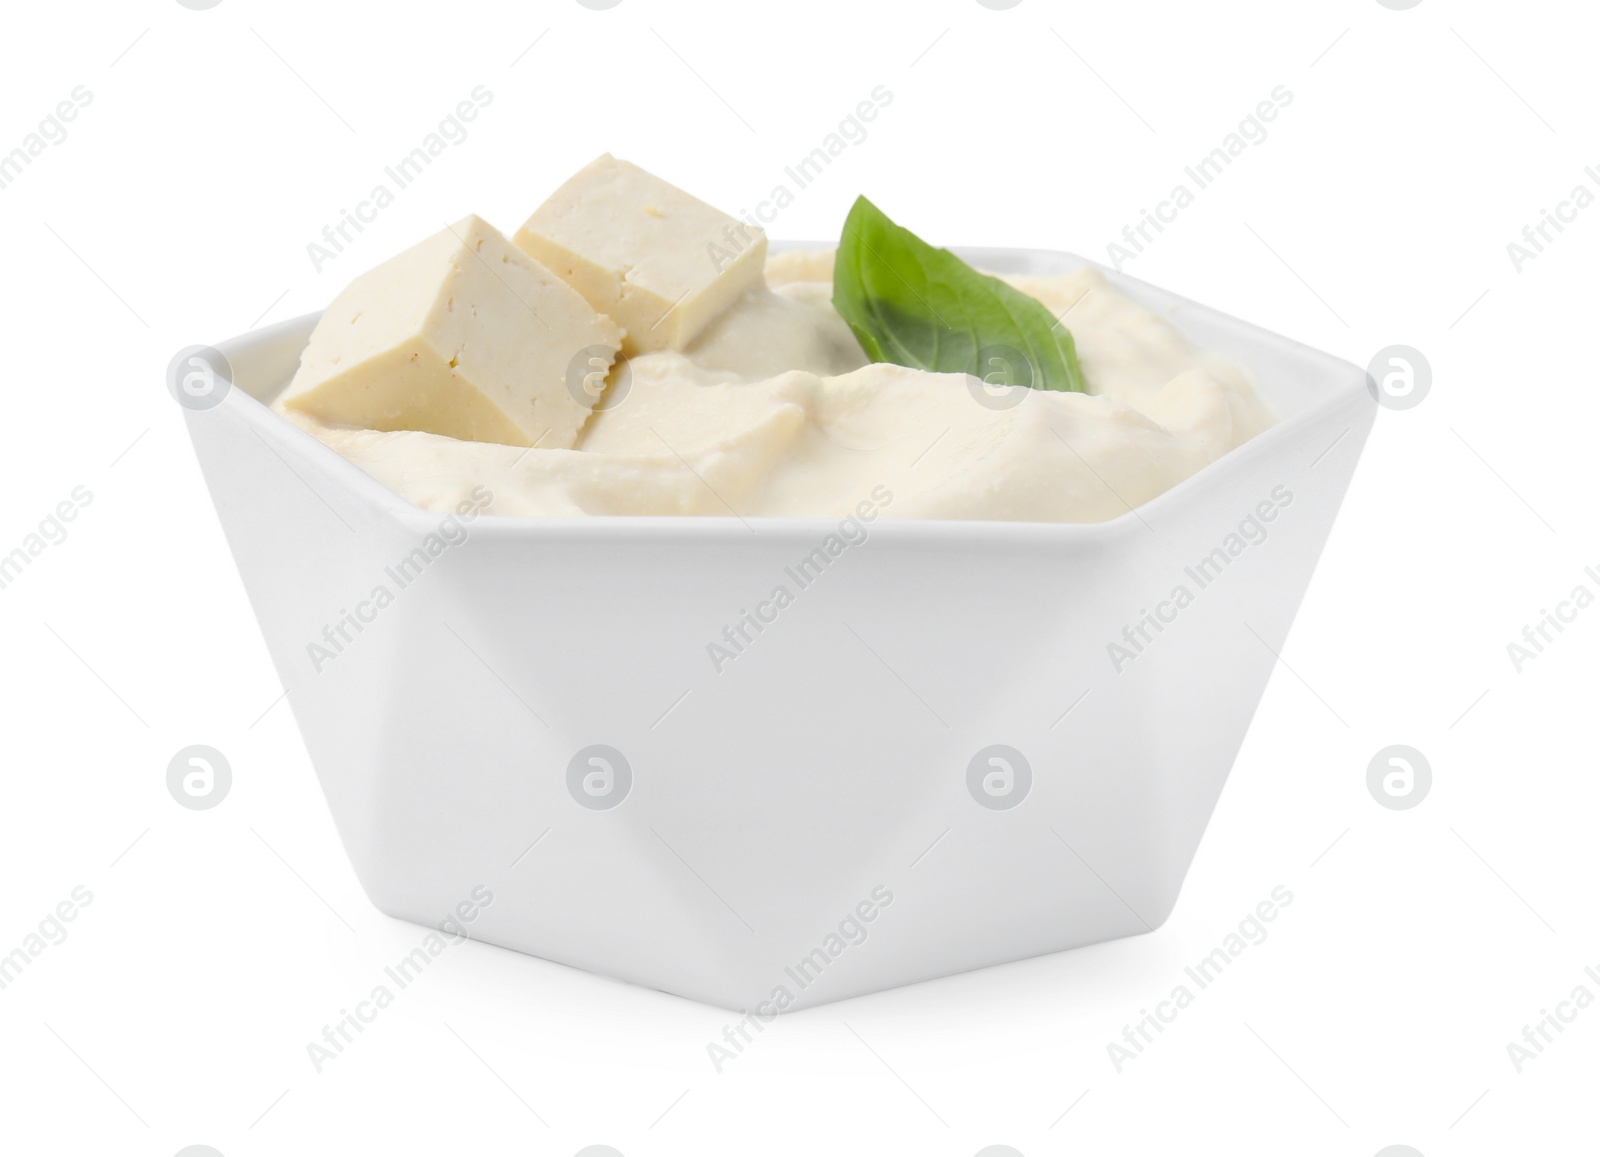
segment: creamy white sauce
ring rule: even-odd
[[[1096,271],[1085,269],[1061,277],[1007,277],[1010,283],[1042,301],[1074,335],[1089,394],[1024,389],[985,392],[974,378],[867,362],[852,334],[831,307],[831,253],[781,254],[767,264],[767,287],[751,292],[720,317],[685,352],[658,351],[633,358],[627,395],[592,416],[575,450],[541,449],[462,441],[420,432],[387,432],[331,427],[294,411],[285,416],[402,496],[424,509],[447,513],[481,487],[492,495],[485,512],[506,515],[655,515],[844,517],[869,500],[887,517],[1084,522],[1107,521],[1155,497],[1274,422],[1241,366],[1196,349],[1166,321],[1110,289]]]

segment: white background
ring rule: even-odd
[[[93,102],[0,196],[0,309],[6,339],[0,553],[81,485],[94,495],[69,532],[3,591],[6,790],[0,817],[0,954],[15,947],[79,884],[94,900],[0,997],[0,1151],[160,1155],[202,1142],[227,1154],[471,1151],[568,1155],[602,1141],[627,1154],[971,1153],[1002,1142],[1026,1154],[1196,1151],[1363,1155],[1403,1142],[1428,1155],[1593,1152],[1600,1009],[1588,1009],[1519,1075],[1505,1048],[1598,965],[1595,727],[1600,610],[1590,609],[1518,675],[1505,647],[1600,562],[1595,516],[1595,277],[1600,208],[1586,211],[1519,273],[1505,247],[1600,163],[1589,6],[1429,1],[1400,12],[1369,0],[1308,4],[921,3],[690,4],[634,0],[597,12],[567,0],[346,3],[232,0],[198,13],[169,0],[9,6],[0,74],[0,152],[82,84]],[[1154,934],[855,1000],[782,1019],[720,1075],[705,1054],[728,1014],[475,943],[453,949],[338,1061],[315,1073],[304,1047],[422,934],[372,909],[345,860],[162,378],[173,352],[322,307],[351,276],[472,210],[511,230],[569,172],[609,149],[731,211],[750,207],[878,84],[894,103],[770,229],[775,237],[828,238],[862,191],[936,243],[1050,247],[1096,256],[1279,84],[1294,94],[1280,118],[1127,271],[1364,365],[1381,346],[1406,342],[1432,361],[1434,390],[1417,409],[1382,414],[1304,607],[1169,922]],[[1280,883],[1295,903],[1144,1055],[1117,1073],[1105,1048]],[[305,248],[479,84],[494,96],[470,132],[320,273]],[[214,811],[181,810],[163,784],[168,758],[193,742],[219,747],[234,766],[233,793]],[[1382,809],[1366,791],[1367,760],[1391,742],[1420,748],[1435,769],[1431,795],[1409,812]]]

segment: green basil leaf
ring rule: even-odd
[[[864,197],[858,197],[845,222],[835,262],[833,304],[872,360],[937,372],[970,373],[995,386],[1015,385],[1048,390],[1083,392],[1085,386],[1071,335],[1041,302],[993,277],[978,272],[949,251],[931,246],[893,221]]]

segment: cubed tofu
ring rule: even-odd
[[[579,378],[614,361],[623,334],[611,319],[597,313],[578,293],[477,216],[471,216],[358,277],[333,301],[319,321],[281,404],[328,422],[385,431],[414,430],[468,440],[547,448],[572,449],[591,410],[582,390],[569,385],[576,364]]]
[[[767,244],[764,232],[717,210],[634,165],[605,154],[571,178],[534,212],[514,238],[516,244],[575,288],[597,310],[615,319],[626,331],[624,350],[629,354],[665,349],[681,350],[734,301],[762,283]]]

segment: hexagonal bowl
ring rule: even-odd
[[[759,1016],[1151,930],[1166,920],[1302,598],[1376,414],[1362,369],[1107,270],[1113,286],[1167,317],[1198,344],[1244,363],[1282,421],[1165,494],[1111,522],[1083,525],[881,520],[816,578],[719,673],[707,647],[839,527],[833,520],[680,517],[484,518],[458,525],[409,504],[265,406],[289,381],[316,317],[303,317],[224,343],[235,384],[217,407],[185,414],[216,509],[350,860],[371,901],[386,913],[576,967]],[[1061,273],[1086,263],[1068,254],[976,248],[961,255],[996,272]]]

